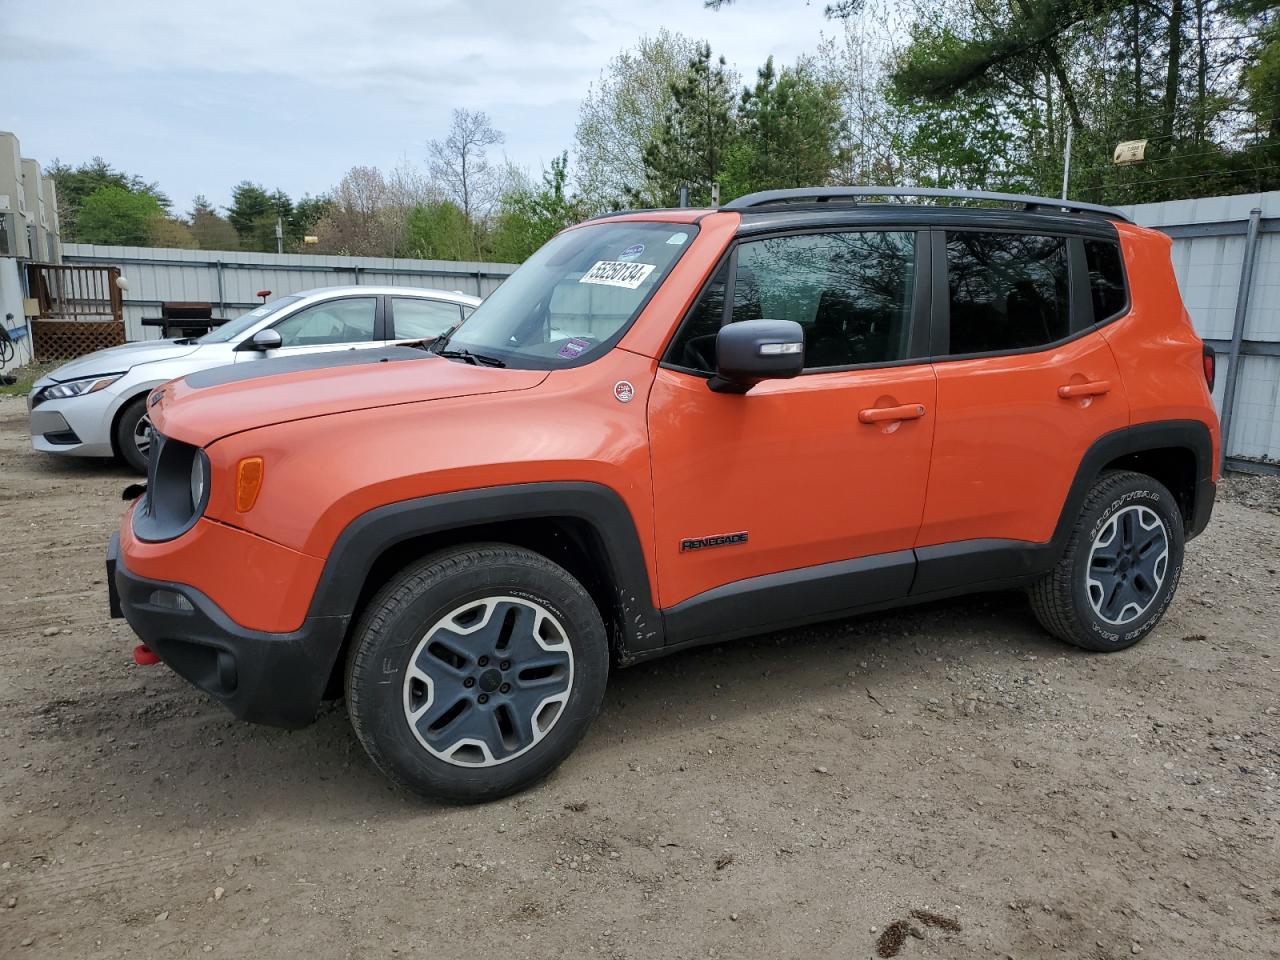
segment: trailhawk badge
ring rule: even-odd
[[[633,385],[627,381],[623,380],[616,383],[614,389],[614,395],[617,400],[622,403],[628,403],[634,398],[635,392]]]

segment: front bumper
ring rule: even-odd
[[[28,397],[30,435],[34,449],[41,452],[80,456],[112,456],[114,452],[110,435],[114,395],[110,388],[85,396],[46,401],[32,408]],[[33,393],[49,382],[42,380],[36,384]]]
[[[107,548],[107,570],[112,617],[122,616],[143,642],[184,679],[218,699],[232,714],[244,720],[288,728],[303,727],[314,720],[346,633],[349,617],[307,617],[299,630],[288,633],[269,633],[246,629],[238,624],[201,592],[188,585],[142,578],[129,571],[120,554],[118,534],[113,534]]]

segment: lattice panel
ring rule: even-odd
[[[37,362],[63,361],[73,359],[96,350],[125,343],[125,327],[122,321],[92,321],[33,319],[30,324]]]

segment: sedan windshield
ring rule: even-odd
[[[241,334],[265,318],[276,313],[300,300],[301,296],[285,296],[266,303],[249,312],[227,322],[199,338],[198,343],[222,343],[234,340]]]
[[[551,369],[588,362],[615,344],[691,242],[698,229],[692,224],[614,221],[568,230],[549,241],[483,302],[439,348],[445,356],[496,361],[512,367]]]

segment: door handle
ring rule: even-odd
[[[1111,389],[1111,381],[1099,380],[1060,386],[1057,391],[1060,398],[1069,399],[1106,395]]]
[[[925,406],[921,404],[906,404],[895,406],[876,408],[867,408],[860,411],[858,415],[859,421],[864,424],[871,424],[892,421],[914,420],[923,417],[925,413]]]

